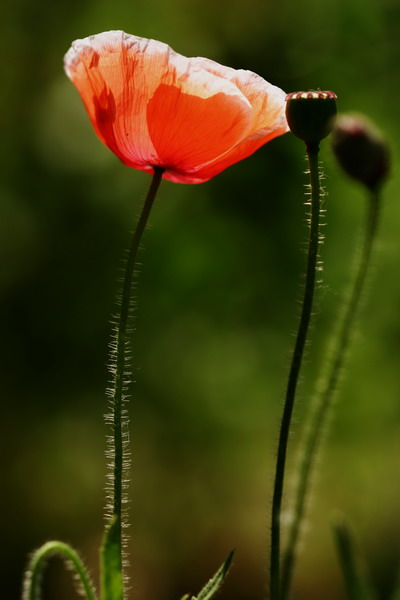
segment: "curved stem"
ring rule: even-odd
[[[109,391],[111,408],[111,414],[106,416],[106,421],[112,425],[113,433],[109,440],[108,456],[111,460],[108,484],[109,494],[111,502],[108,507],[106,535],[111,532],[113,546],[118,546],[119,563],[118,567],[122,580],[122,552],[124,543],[122,530],[125,526],[123,505],[126,499],[128,472],[129,467],[128,450],[129,437],[128,432],[128,416],[124,404],[127,400],[128,386],[130,382],[129,330],[130,318],[132,311],[132,285],[140,243],[163,175],[163,169],[155,167],[149,191],[146,198],[133,236],[126,263],[121,297],[116,322],[115,337],[111,346],[110,370],[112,375],[112,386]],[[103,568],[107,569],[107,564],[103,563]]]
[[[309,424],[302,447],[304,451],[300,461],[299,476],[295,497],[293,515],[289,531],[287,547],[284,554],[282,573],[282,600],[287,600],[289,596],[300,529],[304,514],[306,499],[313,467],[334,395],[338,385],[354,330],[355,319],[362,298],[379,218],[380,199],[376,191],[368,200],[368,209],[366,226],[362,249],[355,270],[355,279],[343,303],[342,315],[336,332],[333,336],[331,349],[323,370],[323,375],[318,385]]]
[[[291,421],[299,375],[312,312],[318,256],[320,208],[320,188],[318,164],[318,148],[314,149],[307,148],[309,164],[311,189],[311,216],[308,249],[306,279],[300,321],[291,363],[281,424],[276,466],[272,510],[271,533],[270,595],[271,600],[279,600],[280,596],[280,522],[287,449]]]
[[[87,600],[96,600],[97,597],[92,583],[83,563],[75,550],[67,544],[57,541],[51,541],[46,543],[33,553],[27,573],[25,578],[23,594],[23,600],[39,600],[41,596],[40,591],[40,585],[43,571],[49,558],[58,554],[62,556],[67,562],[71,564],[81,585]]]

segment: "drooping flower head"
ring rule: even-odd
[[[128,166],[152,173],[155,166],[165,169],[164,178],[179,183],[200,183],[208,180],[229,166],[250,155],[265,143],[288,130],[285,115],[285,93],[250,71],[233,69],[204,58],[187,58],[175,52],[167,44],[130,35],[120,31],[109,31],[75,41],[64,59],[65,71],[79,91],[93,126],[100,140],[107,146]]]

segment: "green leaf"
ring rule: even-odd
[[[231,566],[232,561],[234,554],[234,550],[232,550],[223,564],[210,580],[206,584],[202,589],[197,596],[192,596],[190,600],[211,600],[217,593],[220,589],[226,577]],[[189,598],[189,595],[185,595],[182,600]]]
[[[101,550],[101,574],[102,592],[101,596],[102,600],[123,600],[123,581],[122,568],[121,545],[121,532],[120,519],[116,516],[111,522],[105,534]]]
[[[337,520],[333,527],[337,550],[349,600],[374,600],[375,596],[369,584],[366,576],[362,567],[362,562],[358,553],[350,530],[346,523],[342,520]]]

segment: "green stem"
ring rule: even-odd
[[[375,595],[372,590],[363,568],[363,566],[355,546],[355,544],[348,526],[343,522],[337,522],[334,526],[334,533],[338,556],[346,588],[347,594],[349,600],[375,600]]]
[[[320,209],[320,189],[318,159],[318,148],[307,148],[310,174],[311,194],[311,216],[308,249],[307,267],[304,293],[300,321],[291,363],[280,431],[277,455],[272,510],[271,533],[270,595],[270,600],[279,600],[280,596],[280,522],[287,449],[291,421],[299,375],[312,312],[318,257]]]
[[[25,578],[23,594],[23,600],[40,600],[41,596],[40,587],[43,571],[47,563],[48,559],[57,554],[61,555],[73,568],[87,600],[96,600],[96,594],[92,583],[83,563],[75,550],[67,544],[57,541],[51,541],[46,543],[33,553],[27,573]]]
[[[112,387],[109,391],[111,402],[111,414],[105,418],[112,425],[113,433],[109,440],[109,446],[108,455],[111,460],[109,479],[110,504],[108,508],[106,532],[106,539],[111,530],[113,546],[117,545],[119,549],[119,563],[118,568],[122,579],[122,564],[124,540],[123,533],[125,512],[123,506],[126,502],[127,484],[129,464],[128,451],[127,447],[129,442],[128,427],[128,416],[124,404],[127,400],[128,387],[130,382],[129,331],[130,318],[132,311],[132,285],[140,243],[163,175],[163,169],[155,167],[153,178],[136,227],[133,236],[126,263],[122,292],[116,324],[116,332],[111,349],[111,361],[110,370],[113,378]],[[117,600],[117,598],[106,596],[108,600]],[[107,575],[103,573],[103,580],[108,580]],[[103,563],[103,568],[107,570],[107,563]]]
[[[309,424],[302,447],[303,453],[300,462],[298,483],[295,493],[293,514],[288,536],[287,547],[284,554],[282,573],[282,600],[287,600],[289,597],[301,524],[304,517],[305,505],[314,463],[325,427],[330,407],[341,376],[354,330],[355,319],[362,298],[379,218],[380,199],[376,191],[368,200],[368,212],[363,245],[355,271],[355,279],[343,304],[342,316],[337,330],[334,334],[330,353],[323,371],[323,376],[318,384]]]

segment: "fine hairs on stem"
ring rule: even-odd
[[[129,458],[128,412],[124,406],[128,398],[131,365],[129,336],[131,319],[133,310],[132,295],[133,280],[139,247],[163,174],[163,169],[155,167],[151,185],[143,206],[132,240],[126,262],[122,291],[118,306],[119,311],[116,318],[114,336],[111,344],[110,371],[112,376],[111,387],[108,393],[110,400],[110,413],[105,416],[106,423],[112,427],[112,435],[106,437],[108,446],[106,453],[108,460],[107,488],[106,526],[100,556],[101,593],[100,600],[121,600],[125,597],[124,590],[127,578],[123,570],[127,563],[125,547],[126,512],[128,476]],[[97,600],[96,592],[89,575],[78,553],[69,545],[59,541],[52,541],[46,543],[33,553],[25,577],[22,600],[40,600],[42,575],[49,559],[55,555],[61,556],[74,573],[79,589],[87,600]],[[213,579],[213,592],[219,588],[228,570],[232,556],[227,561]],[[210,600],[211,593],[203,600]]]
[[[122,406],[127,400],[130,373],[129,328],[132,312],[132,285],[139,247],[163,174],[163,168],[154,168],[153,179],[138,222],[127,258],[121,298],[116,324],[115,335],[111,348],[111,362],[112,386],[110,392],[110,403],[111,413],[105,417],[113,430],[113,435],[108,437],[109,476],[107,480],[110,505],[107,508],[107,523],[101,553],[101,600],[123,600],[126,596],[126,588],[127,578],[123,568],[127,566],[125,530],[127,526],[124,505],[127,500],[127,469],[129,465],[128,444],[128,412]],[[231,551],[223,564],[193,600],[211,600],[217,594],[229,571],[235,551]]]
[[[299,535],[304,517],[306,500],[315,461],[327,423],[331,408],[346,362],[356,325],[357,316],[363,299],[378,226],[381,207],[381,188],[390,171],[390,152],[384,137],[370,121],[361,115],[342,115],[337,120],[333,130],[332,147],[337,160],[346,174],[362,185],[367,192],[367,206],[366,223],[360,249],[357,252],[353,269],[353,280],[344,298],[340,315],[332,335],[332,339],[326,355],[326,361],[317,384],[315,395],[301,448],[301,454],[288,539],[283,561],[282,580],[282,600],[289,599]]]
[[[108,466],[107,483],[106,530],[103,543],[101,567],[102,573],[102,600],[121,600],[124,596],[124,582],[126,578],[123,567],[127,565],[125,532],[127,527],[126,511],[128,482],[129,456],[128,412],[126,406],[128,396],[131,373],[130,344],[129,333],[133,309],[132,294],[133,280],[139,247],[163,174],[163,169],[155,167],[153,178],[136,227],[126,261],[121,295],[118,305],[118,312],[115,322],[114,337],[110,346],[110,361],[111,385],[108,391],[110,411],[105,417],[106,423],[112,427],[112,435],[107,436],[107,450]]]
[[[97,595],[89,574],[77,552],[68,544],[58,541],[49,541],[44,544],[33,553],[25,576],[22,598],[25,600],[39,600],[42,598],[41,589],[41,584],[43,572],[48,562],[52,557],[57,556],[63,558],[67,566],[73,573],[78,589],[87,600],[97,600]]]
[[[286,117],[291,132],[305,143],[309,165],[311,197],[310,227],[304,292],[300,319],[290,367],[279,436],[272,506],[270,564],[270,600],[281,600],[282,583],[281,572],[281,525],[282,505],[289,435],[297,389],[313,308],[314,295],[317,281],[318,255],[320,237],[319,232],[321,212],[321,190],[318,158],[320,142],[332,131],[336,114],[336,94],[330,91],[291,92],[286,97]]]
[[[283,492],[288,442],[293,410],[301,366],[312,313],[318,263],[319,231],[321,208],[321,198],[318,159],[319,147],[314,145],[307,147],[307,152],[309,164],[311,192],[310,230],[309,235],[305,286],[299,325],[292,357],[287,386],[278,446],[272,509],[271,532],[270,583],[270,600],[280,600],[280,555],[281,519]]]
[[[289,598],[298,541],[305,510],[306,501],[314,464],[326,426],[335,393],[338,387],[354,332],[356,319],[362,300],[379,219],[380,203],[379,191],[373,190],[367,200],[367,214],[365,232],[362,242],[362,248],[358,255],[354,270],[354,280],[344,299],[340,318],[337,323],[337,327],[332,336],[331,346],[328,350],[326,363],[323,367],[323,373],[318,383],[305,435],[301,446],[302,452],[299,465],[297,485],[295,491],[292,518],[289,529],[287,546],[283,557],[282,578],[282,600]]]

